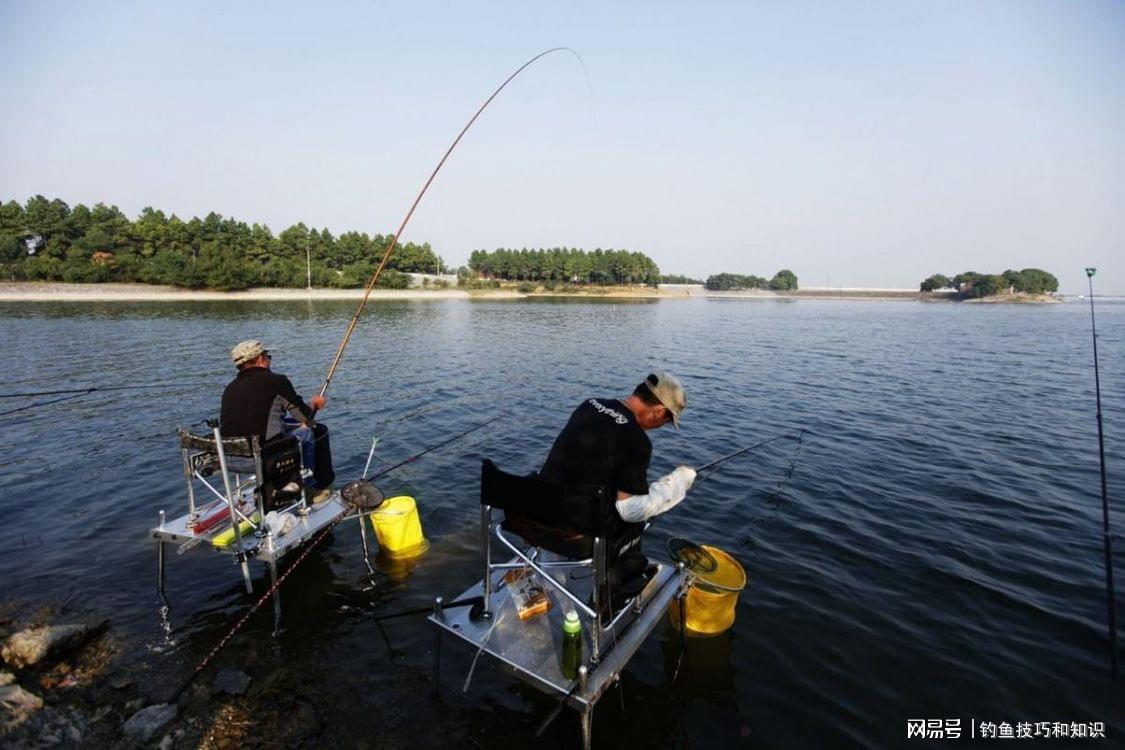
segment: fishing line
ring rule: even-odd
[[[772,490],[764,499],[764,504],[769,510],[768,515],[753,516],[748,519],[749,523],[764,527],[770,524],[776,517],[780,511],[785,490],[795,477],[799,466],[798,462],[803,449],[803,439],[798,441],[795,452],[786,459],[788,464],[787,468]],[[756,555],[758,551],[758,546],[749,535],[744,542],[744,546],[749,547],[751,554]]]
[[[572,49],[565,47],[556,47],[537,54],[514,71],[479,107],[462,129],[445,152],[417,195],[395,233],[391,237],[391,241],[368,284],[353,316],[336,351],[320,391],[321,397],[327,392],[346,347],[364,309],[369,297],[395,248],[404,230],[422,199],[440,170],[466,133],[483,112],[508,84],[525,69],[546,55],[559,51],[568,51],[582,63],[580,56]]]
[[[786,438],[796,437],[799,451],[806,430],[801,428],[795,433],[789,432],[774,436],[727,454],[696,468],[697,478],[693,484],[697,485],[712,475],[710,474],[700,477],[700,475],[713,470],[718,466],[727,461],[770,443]]]

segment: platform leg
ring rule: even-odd
[[[273,634],[276,636],[281,631],[281,612],[280,587],[274,589],[273,597],[275,622]],[[276,586],[278,577],[277,565],[277,561],[270,561],[269,566],[271,583],[271,587]]]
[[[163,596],[165,592],[165,543],[162,541],[158,541],[158,594]]]
[[[580,712],[579,717],[581,728],[582,738],[582,742],[584,750],[590,750],[592,741],[592,711],[587,710]]]
[[[249,569],[248,559],[243,552],[241,558],[241,569],[244,580],[246,591],[249,594],[253,593],[253,587]]]
[[[441,650],[441,627],[434,627],[433,657],[433,683],[435,694],[440,693],[440,672]],[[436,597],[434,605],[434,615],[439,618],[443,616],[442,608],[443,604],[443,597]]]
[[[365,517],[362,513],[357,517],[359,524],[363,548],[364,559],[370,567],[370,561],[368,540],[364,521]]]

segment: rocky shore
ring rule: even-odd
[[[175,689],[143,670],[127,670],[115,665],[122,650],[109,622],[46,622],[41,612],[24,624],[0,617],[0,747],[24,750],[60,747],[114,748],[157,747],[166,750],[185,748],[245,748],[249,734],[261,745],[295,747],[316,736],[321,727],[312,703],[304,699],[291,677],[279,672],[255,685],[248,672],[229,666],[206,671],[176,702],[168,702]]]

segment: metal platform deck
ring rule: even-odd
[[[589,746],[590,714],[599,699],[618,678],[636,652],[662,619],[672,601],[685,590],[686,575],[671,563],[659,563],[657,572],[639,596],[629,604],[630,614],[621,618],[615,628],[604,631],[602,660],[595,664],[588,662],[591,651],[590,632],[583,628],[583,655],[588,671],[584,686],[563,676],[560,661],[562,646],[562,622],[569,605],[551,586],[544,587],[551,601],[548,612],[521,621],[502,581],[504,571],[494,572],[492,618],[472,620],[467,606],[434,612],[428,619],[437,629],[438,638],[435,644],[435,674],[439,667],[440,634],[452,635],[472,648],[487,654],[513,670],[520,679],[541,690],[557,697],[579,713],[585,745]],[[592,577],[587,569],[581,576],[558,581],[580,596],[590,595]],[[484,589],[482,581],[463,592],[459,600],[477,595]]]
[[[288,533],[281,536],[269,534],[260,535],[253,529],[243,537],[241,551],[256,552],[253,558],[268,563],[275,563],[347,512],[338,491],[321,503],[309,506],[308,514],[291,511],[298,522]],[[204,544],[217,552],[233,555],[241,550],[233,541],[225,547],[215,547],[211,544],[214,538],[230,529],[229,520],[204,533],[196,533],[189,527],[195,522],[186,514],[151,528],[148,535],[158,542],[176,544],[189,547]]]

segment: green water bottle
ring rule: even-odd
[[[563,639],[561,669],[563,676],[568,680],[577,679],[578,669],[582,662],[582,632],[578,614],[575,610],[567,610],[563,625]]]

